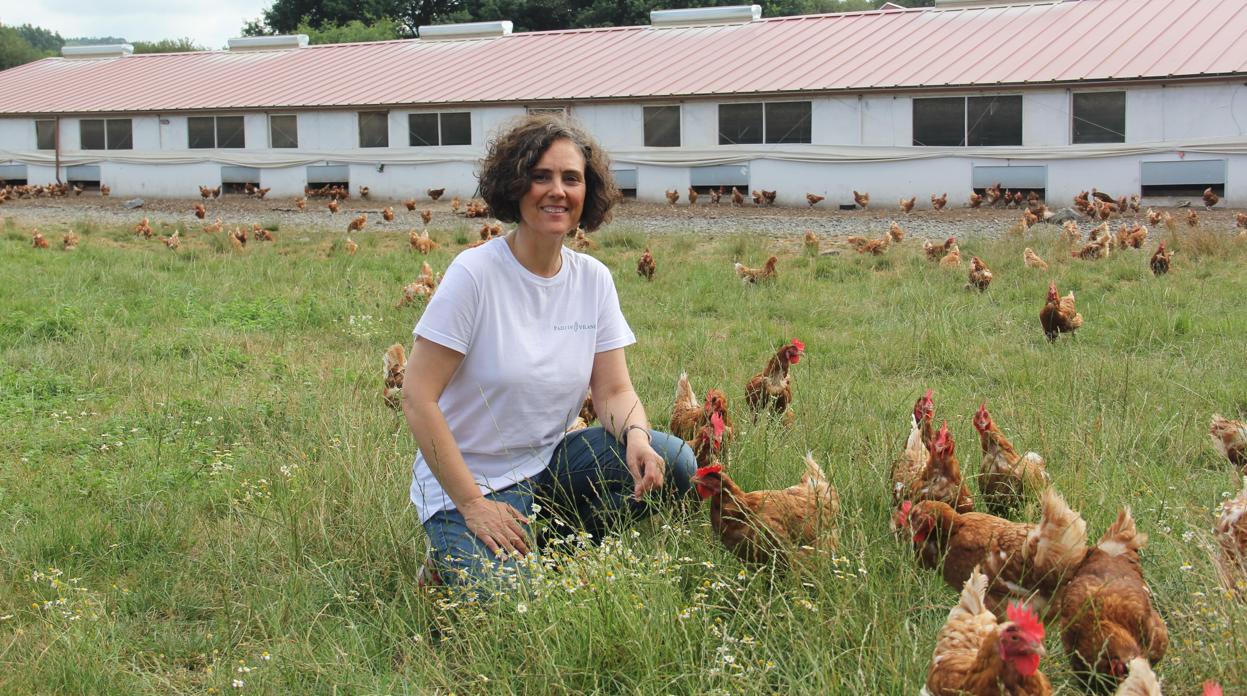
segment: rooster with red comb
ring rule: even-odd
[[[751,378],[745,387],[746,401],[751,410],[756,413],[769,409],[782,416],[787,414],[792,398],[792,391],[789,367],[798,363],[804,354],[805,344],[795,337],[787,344],[778,349],[769,361],[765,369]]]
[[[1051,683],[1039,670],[1040,661],[1047,654],[1043,644],[1045,634],[1044,626],[1032,608],[1012,603],[1007,610],[1007,621],[1000,622],[984,601],[989,579],[976,567],[963,586],[959,604],[952,609],[944,626],[939,632],[926,684],[922,692],[926,696],[1047,696],[1052,693]]]

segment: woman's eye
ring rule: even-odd
[[[532,175],[532,180],[542,182],[549,180],[549,175],[544,173],[537,173]]]

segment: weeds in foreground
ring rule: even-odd
[[[1160,279],[1146,269],[1149,250],[1117,252],[1105,262],[1073,261],[1052,230],[1001,241],[964,240],[962,253],[980,255],[997,275],[987,293],[965,292],[965,271],[943,271],[922,259],[918,241],[896,245],[886,257],[801,256],[801,229],[788,244],[742,235],[707,241],[684,235],[645,238],[636,230],[605,234],[599,257],[611,270],[638,343],[627,351],[632,378],[655,424],[666,422],[676,375],[686,369],[696,390],[723,387],[738,422],[728,464],[745,489],[783,487],[796,481],[807,449],[823,464],[841,497],[840,547],[801,579],[741,566],[713,537],[702,508],[671,509],[600,541],[559,534],[526,578],[490,601],[414,587],[425,541],[406,497],[414,445],[403,421],[380,400],[380,354],[391,342],[409,342],[419,308],[394,309],[393,299],[418,268],[402,232],[363,235],[358,253],[346,257],[340,236],[299,241],[296,230],[244,254],[211,253],[225,236],[190,231],[178,253],[124,231],[99,229],[76,255],[30,249],[28,237],[0,242],[0,414],[0,529],[0,693],[390,692],[395,693],[915,693],[924,678],[934,640],[957,593],[917,565],[888,532],[887,470],[908,431],[907,414],[918,393],[934,388],[938,417],[947,418],[969,477],[978,469],[971,415],[984,399],[1016,445],[1044,453],[1057,486],[1097,536],[1125,503],[1151,538],[1143,568],[1174,639],[1160,671],[1168,693],[1195,693],[1201,680],[1215,676],[1231,694],[1246,689],[1247,607],[1227,599],[1216,582],[1209,529],[1217,505],[1241,484],[1206,442],[1208,415],[1247,413],[1247,314],[1242,313],[1247,245],[1177,231],[1174,270]],[[795,337],[806,342],[806,359],[793,367],[795,428],[743,413],[743,387],[779,343]],[[1049,280],[1075,291],[1087,324],[1075,337],[1047,344],[1037,316]],[[768,286],[742,287],[731,267],[778,254],[778,279]],[[1052,626],[1044,669],[1063,694],[1077,693]],[[637,248],[648,243],[659,265],[652,284],[635,275]],[[1026,245],[1050,261],[1049,273],[1022,266]],[[445,245],[427,258],[442,272],[458,247]]]

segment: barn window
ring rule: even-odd
[[[189,117],[187,121],[188,125],[188,147],[192,149],[215,148],[215,119],[211,117]]]
[[[960,97],[942,98],[914,98],[913,103],[913,146],[960,146],[965,144],[965,97]]]
[[[541,114],[548,113],[566,116],[566,107],[558,106],[560,107],[527,107],[527,114]]]
[[[924,98],[913,99],[913,146],[1016,146],[1022,144],[1022,97],[1018,95]]]
[[[388,147],[388,113],[383,111],[376,112],[358,112],[359,145],[361,148]]]
[[[681,143],[681,108],[677,105],[672,106],[649,106],[643,107],[643,117],[644,145],[648,147],[678,147]]]
[[[469,112],[450,112],[439,114],[441,139],[441,145],[471,145],[471,121]]]
[[[471,129],[470,114],[466,112],[452,112],[450,113],[429,113],[409,114],[409,146],[471,145]]]
[[[1072,95],[1072,136],[1071,140],[1073,144],[1095,143],[1125,143],[1125,91],[1105,92],[1076,93]]]
[[[56,123],[52,120],[35,120],[36,140],[36,148],[39,150],[51,150],[55,149],[55,135],[54,128]]]
[[[243,123],[243,116],[221,116],[219,117],[188,117],[188,147],[192,149],[233,148],[245,148],[245,141]]]
[[[759,144],[763,142],[764,105],[760,103],[748,103],[744,104],[719,104],[719,144]]]
[[[270,148],[298,148],[298,142],[297,115],[270,115]]]
[[[80,130],[80,143],[81,149],[88,150],[101,150],[106,149],[105,134],[105,125],[103,119],[84,119],[79,122]]]
[[[1020,146],[1022,142],[1022,98],[1019,94],[1005,96],[986,96],[968,97],[966,106],[967,122],[966,145],[971,146]]]
[[[803,102],[786,102],[766,103],[765,108],[765,139],[767,143],[811,143],[811,117],[812,103],[804,100]]]
[[[132,136],[132,123],[130,119],[84,119],[79,122],[80,128],[80,149],[132,149],[133,145]]]
[[[244,125],[243,116],[221,116],[216,118],[216,139],[218,148],[245,148]]]

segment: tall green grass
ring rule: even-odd
[[[640,341],[627,352],[632,376],[654,423],[665,424],[678,372],[688,371],[695,389],[725,388],[740,431],[729,453],[730,470],[744,488],[783,487],[797,480],[807,449],[826,467],[843,503],[839,548],[802,578],[744,568],[717,544],[702,509],[670,510],[595,547],[573,537],[550,546],[547,568],[491,603],[415,588],[424,539],[406,497],[415,442],[380,398],[380,354],[393,341],[408,344],[420,308],[394,308],[421,265],[402,234],[358,234],[359,252],[348,257],[339,240],[282,229],[275,244],[253,243],[241,254],[192,230],[178,253],[128,232],[81,225],[78,252],[36,251],[20,233],[0,244],[0,521],[0,693],[187,693],[916,693],[924,679],[936,635],[957,595],[890,536],[887,472],[908,431],[908,411],[922,390],[934,388],[938,418],[947,418],[968,476],[976,470],[979,450],[969,417],[983,400],[1017,446],[1044,454],[1056,484],[1097,536],[1125,504],[1151,539],[1142,564],[1174,640],[1160,671],[1169,694],[1196,693],[1203,678],[1219,678],[1229,694],[1247,691],[1247,608],[1225,598],[1214,580],[1210,528],[1216,507],[1239,483],[1207,443],[1208,415],[1247,413],[1246,247],[1218,229],[1169,235],[1178,254],[1168,277],[1152,277],[1145,252],[1126,251],[1096,263],[1073,260],[1047,225],[1023,239],[963,240],[963,256],[980,255],[997,274],[986,293],[967,292],[965,272],[940,271],[909,241],[881,257],[804,255],[798,229],[785,244],[757,237],[651,236],[624,226],[603,234],[597,256],[612,268],[626,314]],[[794,368],[796,427],[749,419],[743,410],[743,386],[782,341],[803,339],[808,357]],[[1087,325],[1076,335],[1048,344],[1037,317],[1050,278],[1076,295]],[[781,256],[775,283],[746,288],[732,274],[732,261],[759,266],[771,252]],[[1077,693],[1052,625],[1044,668],[1062,694]],[[448,229],[433,233],[442,246],[428,260],[440,272],[473,232]],[[659,264],[652,284],[635,274],[636,256],[648,244]],[[1023,267],[1022,248],[1030,245],[1052,265],[1048,273]]]

